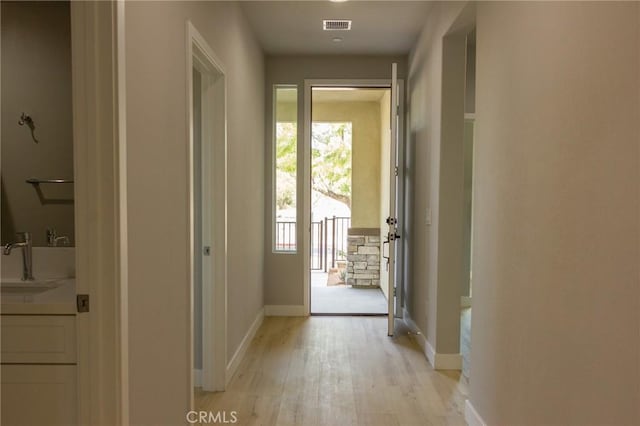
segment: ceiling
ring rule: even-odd
[[[408,54],[424,25],[431,3],[427,1],[350,1],[339,3],[327,1],[242,1],[241,6],[258,40],[267,54],[352,54],[377,55]],[[351,31],[322,31],[322,19],[349,19],[353,21]],[[343,41],[339,43],[331,41],[336,36],[342,37]]]

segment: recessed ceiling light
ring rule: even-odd
[[[343,38],[341,37],[333,37],[332,40],[333,42],[338,43],[343,41]]]
[[[346,0],[330,0],[330,2],[339,3],[348,1]]]

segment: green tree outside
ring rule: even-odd
[[[352,166],[352,124],[348,122],[314,122],[312,126],[312,146],[311,150],[312,162],[312,189],[324,195],[340,202],[351,208],[352,188],[351,182]],[[296,204],[297,141],[297,123],[279,122],[276,127],[276,204],[278,210],[295,208]]]

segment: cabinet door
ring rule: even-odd
[[[68,316],[52,316],[44,315],[40,316],[24,315],[3,315],[1,323],[2,337],[1,346],[2,350],[1,359],[2,364],[38,363],[55,364],[61,363],[68,364],[76,363],[76,319],[74,315]]]
[[[76,402],[77,398],[76,383],[76,365],[1,365],[1,405],[2,409],[1,422],[2,426],[25,425],[60,425],[71,426],[76,424]]]

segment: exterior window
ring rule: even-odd
[[[274,210],[274,251],[281,252],[295,252],[297,248],[296,216],[297,162],[297,86],[279,86],[274,87],[274,124],[273,128],[274,138],[274,198],[273,202]]]

